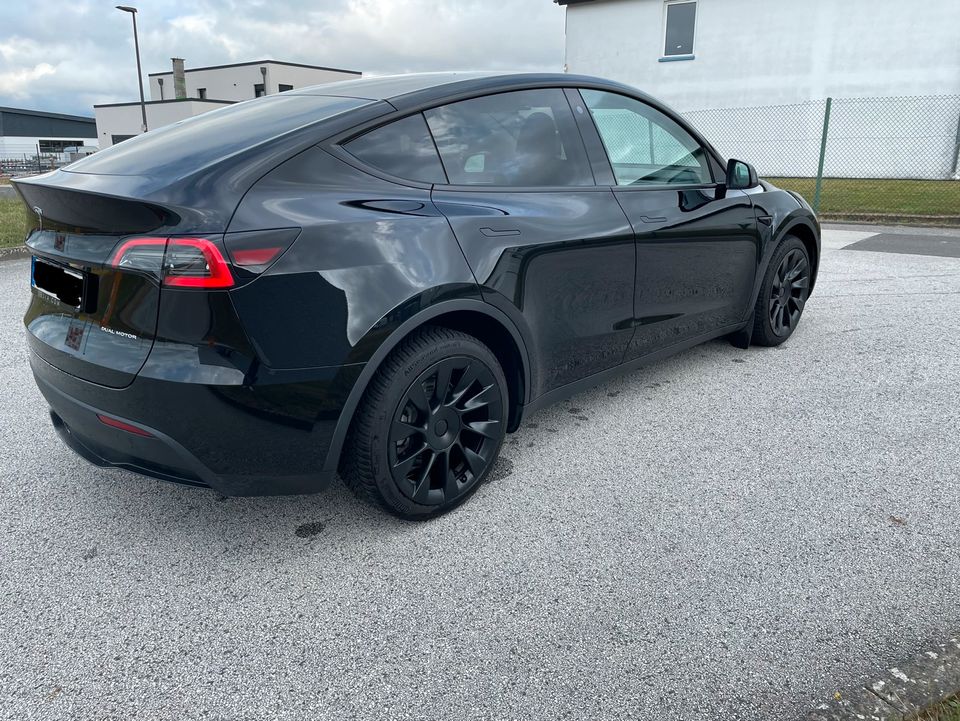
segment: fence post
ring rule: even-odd
[[[958,118],[953,160],[953,180],[960,180],[960,114],[958,114]]]
[[[813,205],[814,212],[819,212],[821,196],[825,157],[828,135],[832,103],[832,98],[828,97],[826,101],[823,124],[818,170]]]

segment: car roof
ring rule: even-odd
[[[600,87],[623,92],[642,97],[647,97],[643,93],[622,84],[594,77],[556,73],[520,73],[510,72],[456,71],[367,77],[301,88],[285,94],[319,95],[349,97],[389,102],[399,109],[450,97],[474,93],[503,91],[537,86],[558,87]]]
[[[465,72],[442,72],[420,73],[379,76],[371,76],[300,88],[287,93],[291,94],[331,95],[362,98],[372,100],[389,100],[422,90],[498,76],[503,74],[485,72],[469,71]]]

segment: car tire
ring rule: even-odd
[[[401,342],[378,368],[355,414],[341,469],[343,480],[360,498],[377,504],[397,516],[415,521],[436,517],[456,507],[476,491],[494,464],[504,439],[509,407],[506,378],[495,355],[476,338],[458,331],[437,327],[425,327]]]
[[[786,236],[774,252],[761,286],[754,311],[753,344],[770,347],[780,345],[792,335],[800,320],[810,292],[811,266],[809,255],[802,241],[794,236]]]

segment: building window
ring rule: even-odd
[[[254,89],[255,97],[259,98],[265,96],[266,93],[264,84],[255,84]]]
[[[81,140],[46,140],[42,139],[38,141],[39,153],[59,153],[63,152],[68,147],[81,146],[85,143]]]
[[[694,52],[694,40],[696,23],[697,1],[684,0],[680,2],[667,2],[665,10],[665,26],[664,57],[692,56]]]
[[[207,98],[207,89],[205,88],[198,88],[197,92],[198,94],[198,98],[202,100],[206,100]]]
[[[279,92],[284,92],[288,91],[293,90],[293,85],[285,84],[279,84],[278,87]]]
[[[127,140],[136,136],[132,135],[119,135],[115,134],[111,136],[111,144],[115,145],[119,143]]]

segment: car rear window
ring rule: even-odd
[[[446,178],[435,146],[423,116],[418,113],[373,130],[347,143],[343,146],[349,153],[373,167],[398,177],[428,183],[446,184]]]
[[[66,169],[71,172],[112,175],[177,175],[185,168],[193,170],[222,159],[280,135],[372,102],[366,99],[340,97],[284,94],[239,103],[192,117],[129,139],[70,165]]]

